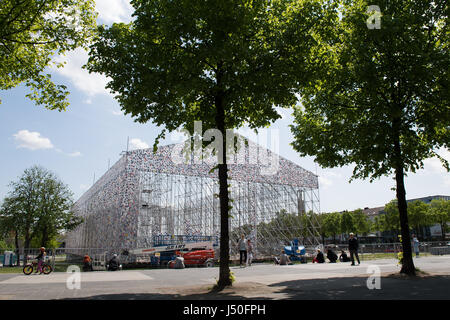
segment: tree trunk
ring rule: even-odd
[[[24,248],[24,266],[28,261],[28,256],[30,244],[31,240],[30,235],[28,230],[27,230],[25,235]]]
[[[216,122],[217,128],[222,134],[222,161],[218,164],[219,174],[219,183],[220,215],[221,226],[220,249],[220,262],[219,279],[217,285],[219,290],[232,285],[231,276],[229,266],[229,204],[228,181],[228,172],[226,157],[227,153],[226,146],[226,138],[225,117],[223,93],[220,87],[221,83],[222,73],[219,66],[217,74],[217,83],[219,90],[215,97],[216,117]]]
[[[49,237],[48,238],[47,226],[44,226],[43,230],[42,230],[41,247],[45,247]]]
[[[394,143],[395,165],[396,192],[398,205],[402,239],[403,259],[403,264],[400,273],[404,273],[408,275],[415,275],[415,267],[413,262],[411,246],[411,242],[408,221],[407,210],[406,193],[404,183],[404,169],[399,136],[400,132],[400,119],[395,119],[393,123],[394,135]]]
[[[19,266],[20,266],[20,251],[18,237],[18,232],[15,232],[15,238],[16,258],[17,256],[16,261],[16,265]]]
[[[446,241],[446,230],[445,226],[446,228],[445,224],[440,224],[441,228],[442,237],[442,241]]]

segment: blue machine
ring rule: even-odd
[[[284,249],[285,252],[289,257],[291,261],[299,261],[303,260],[304,257],[303,257],[306,253],[305,247],[299,245],[299,241],[298,239],[294,239],[291,243],[291,245],[289,246],[285,246]]]

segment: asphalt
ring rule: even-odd
[[[175,299],[188,300],[269,299],[279,300],[342,299],[387,299],[391,300],[406,299],[450,299],[450,256],[433,256],[414,259],[416,267],[425,273],[415,278],[399,276],[399,267],[396,260],[392,259],[365,261],[359,266],[352,266],[348,263],[304,264],[285,266],[266,264],[255,264],[247,268],[231,267],[237,282],[220,292],[210,292],[218,277],[219,268],[154,269],[150,270],[128,270],[113,272],[83,272],[77,275],[63,272],[55,272],[48,275],[34,275],[0,274],[0,300],[42,300],[65,299],[119,300],[171,300]],[[368,289],[367,283],[369,278],[374,276],[374,269],[380,273],[380,289]],[[79,289],[72,285],[69,280],[79,277]]]

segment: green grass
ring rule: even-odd
[[[23,267],[0,267],[0,274],[7,274],[22,273],[22,271]]]
[[[360,259],[363,260],[368,260],[387,259],[397,259],[397,253],[359,253]],[[420,255],[420,257],[429,256],[431,256],[431,253],[425,252],[421,252]],[[415,254],[413,252],[413,258],[415,258]]]

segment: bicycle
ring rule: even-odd
[[[30,263],[29,263],[23,267],[23,272],[25,275],[29,275],[33,273],[33,271],[37,268],[38,262],[34,261]],[[54,269],[50,265],[45,262],[43,262],[41,266],[41,273],[44,273],[45,275],[50,274],[53,270]]]

